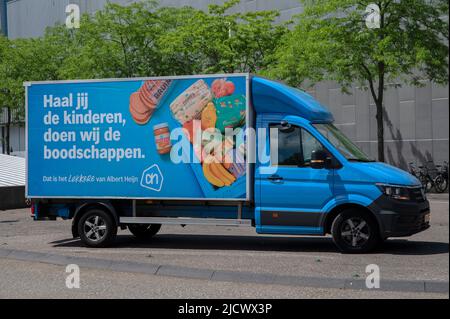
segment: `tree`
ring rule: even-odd
[[[179,61],[189,61],[192,66],[191,73],[222,73],[245,72],[254,72],[268,66],[269,58],[274,52],[281,38],[288,30],[286,25],[278,25],[274,23],[279,14],[277,11],[264,11],[244,13],[229,13],[241,0],[230,0],[221,5],[210,5],[208,12],[197,10],[187,20],[183,25],[166,34],[162,39],[163,45],[161,46],[165,55]]]
[[[352,84],[357,84],[369,90],[376,106],[378,145],[378,159],[384,162],[384,93],[389,83],[402,82],[419,86],[421,79],[427,79],[440,84],[448,84],[448,22],[444,18],[448,13],[448,0],[377,0],[302,0],[305,12],[298,17],[298,22],[292,33],[286,35],[274,56],[274,64],[267,73],[272,76],[280,78],[296,86],[305,84],[308,79],[312,84],[322,80],[335,80],[342,86],[344,93]],[[365,19],[367,6],[373,2],[379,9],[379,28],[367,28]]]
[[[82,16],[79,29],[69,29],[61,24],[48,28],[44,36],[39,38],[10,40],[0,37],[0,104],[16,109],[20,115],[24,115],[24,81],[106,78],[115,78],[227,72],[255,72],[268,66],[281,37],[288,32],[286,25],[273,24],[278,15],[277,11],[265,11],[253,13],[226,13],[238,4],[240,0],[231,0],[222,5],[211,5],[208,12],[188,7],[179,8],[159,7],[155,1],[147,0],[137,2],[124,6],[108,2],[104,8],[91,15],[86,14]]]
[[[23,121],[24,115],[25,90],[23,84],[28,81],[53,80],[58,79],[58,70],[60,66],[60,62],[55,56],[56,49],[55,45],[41,38],[33,39],[22,39],[10,40],[4,37],[0,37],[0,106],[6,108],[7,118],[5,143],[7,154],[10,150],[9,141],[9,128],[12,121]]]
[[[19,118],[23,118],[24,114],[24,101],[25,93],[23,83],[29,81],[52,80],[58,79],[58,70],[60,65],[54,55],[55,50],[52,44],[40,38],[34,39],[22,39],[10,40],[3,38],[0,51],[1,58],[0,61],[0,105],[11,109],[15,109],[15,113]]]
[[[6,126],[7,130],[6,132],[6,136],[1,138],[2,149],[4,152],[6,148],[6,153],[9,154],[9,129],[10,115],[9,110],[8,108],[7,110],[0,97],[0,116],[2,116],[5,109],[8,112],[7,117],[7,122]],[[0,67],[5,59],[6,51],[8,48],[8,40],[4,36],[0,34]],[[6,89],[0,84],[0,94],[4,94],[6,93]],[[2,80],[1,76],[0,78],[0,82]]]
[[[191,65],[183,61],[169,60],[163,52],[161,39],[165,34],[178,28],[198,10],[189,7],[179,8],[158,7],[156,1],[143,1],[124,6],[108,2],[104,8],[93,15],[84,14],[81,20],[80,28],[75,30],[69,30],[63,25],[56,26],[48,29],[46,37],[54,43],[59,43],[61,48],[64,48],[65,62],[60,69],[59,76],[63,79],[86,78],[123,78],[145,76],[155,76],[182,73],[186,70],[190,70]]]

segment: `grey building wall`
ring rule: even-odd
[[[57,22],[62,22],[66,20],[65,8],[69,3],[78,4],[81,11],[91,13],[103,8],[107,2],[122,4],[128,4],[140,0],[11,0],[7,1],[9,37],[13,39],[23,37],[35,37],[43,34],[47,26],[53,25]],[[294,14],[302,12],[298,0],[279,0],[275,1],[265,0],[242,0],[240,5],[232,10],[241,11],[250,11],[276,9],[280,10],[281,15],[279,20],[287,20]],[[216,3],[216,4],[223,3],[223,0],[159,0],[160,6],[190,6],[201,9],[207,9],[209,4]]]
[[[392,88],[387,89],[385,96],[385,144],[386,160],[399,167],[408,168],[408,163],[413,162],[423,164],[432,160],[436,163],[441,163],[449,160],[449,109],[448,86],[439,86],[426,81],[423,87],[413,87],[405,85],[398,89]],[[316,97],[319,101],[328,107],[335,117],[336,125],[368,154],[373,158],[377,159],[377,138],[376,107],[370,93],[357,87],[352,88],[350,95],[342,93],[340,87],[334,82],[324,82],[315,86],[309,93]]]
[[[386,155],[388,161],[398,166],[406,168],[409,162],[423,163],[429,160],[433,160],[438,163],[449,159],[449,101],[448,86],[442,87],[425,81],[424,87],[417,88],[406,86],[396,89],[388,89],[386,96],[386,119],[385,123]],[[329,107],[335,116],[337,125],[369,154],[375,159],[377,154],[375,107],[369,93],[356,87],[352,90],[353,94],[349,95],[342,94],[338,85],[330,82],[324,82],[317,85],[311,92],[316,98]],[[8,1],[8,29],[10,38],[26,37],[34,37],[42,35],[46,27],[65,20],[65,7],[69,2],[79,4],[81,11],[91,13],[102,8],[108,0],[18,0]],[[286,20],[303,11],[298,0],[242,0],[240,5],[234,10],[245,11],[276,9],[281,12],[280,21]],[[159,0],[161,6],[181,6],[188,5],[205,10],[210,3],[223,3],[223,0]],[[115,3],[126,4],[139,0],[109,0]]]
[[[0,0],[0,34],[7,35],[7,24],[6,7],[6,1],[8,0]]]

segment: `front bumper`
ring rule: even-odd
[[[428,200],[416,201],[404,201],[391,199],[391,198],[382,194],[369,208],[375,213],[380,225],[381,236],[384,238],[393,237],[403,237],[410,236],[430,228],[430,223],[429,219],[430,215],[430,206]]]

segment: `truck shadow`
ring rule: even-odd
[[[290,252],[314,252],[318,253],[323,252],[338,252],[331,238],[321,237],[286,237],[252,236],[210,235],[168,234],[161,234],[147,241],[139,240],[129,235],[124,235],[118,236],[115,245],[107,249],[124,248],[174,249],[185,250],[220,250],[243,251],[267,251]],[[442,242],[434,242],[418,241],[402,239],[390,239],[382,244],[373,254],[396,255],[433,255],[447,253],[449,252],[449,244]],[[49,243],[56,247],[83,247],[82,242],[78,239],[67,239]]]

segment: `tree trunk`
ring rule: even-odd
[[[6,108],[7,116],[6,131],[5,140],[6,154],[10,155],[10,135],[11,117],[11,113],[10,108]]]
[[[377,113],[376,112],[377,126],[377,135],[378,155],[378,160],[381,162],[385,162],[384,141],[384,115],[383,102],[381,101],[378,103],[376,103]]]
[[[5,138],[5,128],[3,125],[1,128],[1,137],[2,153],[4,154],[6,153]]]

